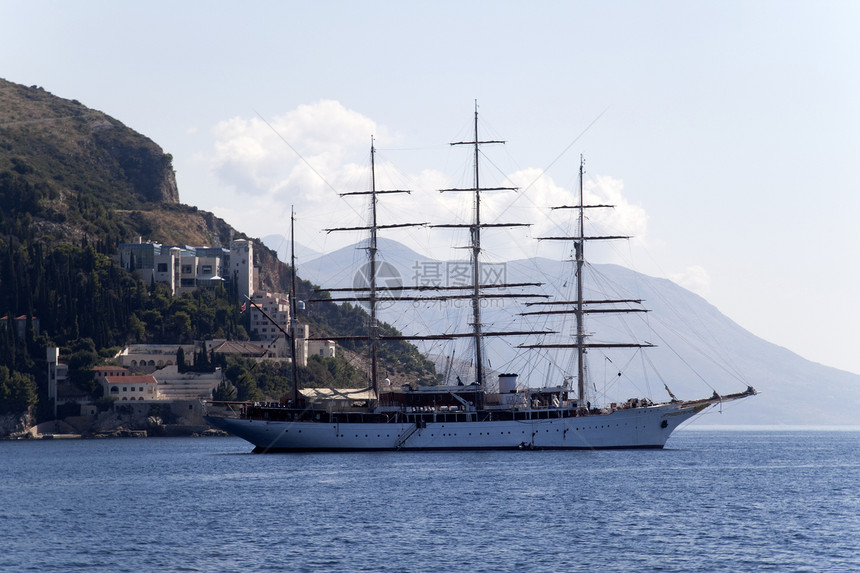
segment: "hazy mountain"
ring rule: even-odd
[[[699,424],[860,424],[860,376],[809,361],[788,350],[758,338],[734,323],[701,297],[665,279],[653,278],[616,265],[593,265],[585,276],[601,288],[586,291],[586,298],[641,298],[649,313],[626,314],[621,318],[589,318],[588,329],[595,341],[649,341],[657,346],[646,351],[616,350],[607,353],[592,349],[589,355],[592,387],[612,401],[650,394],[653,399],[666,399],[663,383],[681,399],[710,396],[713,390],[723,394],[741,391],[751,384],[762,394],[756,397],[727,405],[723,412],[714,411],[699,419]],[[444,302],[384,304],[379,316],[408,335],[468,331],[471,311],[467,299]],[[382,278],[395,285],[427,283],[433,273],[443,284],[457,279],[456,270],[464,261],[436,261],[420,255],[395,241],[379,240]],[[546,361],[544,351],[516,349],[516,344],[539,342],[540,336],[511,338],[488,338],[486,353],[495,371],[517,371],[530,386],[561,383],[563,372]],[[572,288],[572,264],[541,258],[508,262],[501,268],[487,269],[510,283],[543,281],[542,288],[510,289],[506,292],[547,293],[560,300],[570,300],[564,292]],[[355,244],[303,264],[302,273],[308,280],[331,288],[349,286],[364,279],[353,270],[366,261],[366,250]],[[572,315],[565,326],[541,317],[521,317],[516,314],[536,308],[517,303],[495,303],[499,306],[487,308],[482,316],[486,331],[530,328],[572,332]],[[441,373],[452,354],[438,343],[422,346],[429,355],[434,355]],[[468,350],[462,345],[455,350],[454,361],[472,359]],[[576,363],[557,352],[562,369]],[[571,341],[562,335],[547,335],[546,342]],[[392,291],[394,297],[414,295],[405,291]],[[637,372],[644,363],[647,374]]]

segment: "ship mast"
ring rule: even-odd
[[[576,321],[577,359],[577,383],[578,406],[580,410],[585,402],[585,367],[584,363],[585,353],[585,330],[583,316],[583,278],[582,274],[584,263],[584,210],[583,192],[584,161],[581,157],[579,172],[579,194],[578,217],[578,233],[579,241],[574,240],[575,260],[576,268],[575,275],[577,295],[575,317]]]
[[[588,348],[638,348],[654,346],[649,343],[587,343],[588,335],[585,328],[585,314],[647,312],[645,308],[627,307],[623,308],[613,307],[606,308],[601,305],[615,305],[620,303],[641,304],[641,299],[588,300],[584,298],[584,280],[583,273],[585,265],[585,242],[595,240],[629,239],[629,236],[586,236],[585,231],[585,210],[593,208],[613,208],[613,205],[586,205],[584,201],[583,187],[584,173],[584,158],[581,157],[579,173],[578,204],[573,206],[558,206],[551,209],[576,209],[577,215],[575,235],[571,236],[540,237],[539,240],[573,241],[574,251],[576,299],[572,301],[559,301],[526,303],[526,306],[543,305],[560,305],[567,307],[560,310],[540,310],[522,313],[522,315],[574,314],[576,325],[575,343],[519,345],[519,348],[575,348],[577,355],[577,388],[578,408],[581,412],[587,409],[586,393],[588,372],[584,363]]]
[[[379,229],[394,228],[425,225],[425,223],[408,223],[388,225],[379,225],[377,221],[377,210],[378,194],[395,194],[412,193],[408,190],[380,190],[376,189],[375,158],[376,150],[373,137],[371,137],[371,183],[369,191],[364,191],[341,193],[340,196],[365,195],[370,197],[370,226],[326,229],[327,232],[364,230],[369,231],[368,254],[369,260],[367,278],[368,285],[367,289],[369,293],[366,299],[351,297],[341,300],[363,300],[368,302],[370,313],[370,319],[368,329],[368,337],[358,337],[352,339],[365,339],[369,341],[371,358],[371,385],[374,395],[379,396],[378,371],[378,356],[380,336],[377,314],[377,308],[379,300],[377,280],[377,255],[378,249],[377,234]],[[343,289],[343,290],[356,291],[365,289],[357,288]]]
[[[371,188],[370,192],[371,204],[371,221],[370,240],[368,250],[370,270],[369,293],[370,301],[370,317],[369,332],[371,351],[371,379],[374,392],[378,397],[378,335],[377,302],[376,267],[377,245],[377,207],[375,165],[375,147],[373,137],[371,137]]]
[[[481,248],[480,187],[479,158],[479,147],[481,143],[478,136],[478,113],[476,104],[474,123],[474,186],[475,190],[474,201],[474,220],[475,224],[471,231],[472,239],[471,248],[472,252],[473,290],[472,294],[473,328],[475,348],[476,372],[476,382],[480,385],[484,385],[485,379],[483,368],[483,340],[481,336],[482,328],[480,310],[480,268],[479,263]]]
[[[294,237],[295,219],[295,214],[294,207],[291,206],[291,225],[290,230],[291,252],[291,261],[292,277],[289,296],[290,308],[290,321],[291,325],[290,332],[291,370],[293,385],[293,407],[299,407],[300,394],[296,360],[296,335],[299,325],[297,321],[297,305],[296,301],[297,291],[297,274],[295,258],[295,241]]]
[[[480,260],[481,250],[481,229],[485,227],[502,227],[529,226],[519,223],[487,224],[481,222],[481,191],[511,190],[516,191],[516,187],[481,187],[479,162],[480,156],[480,146],[486,144],[504,144],[505,140],[480,140],[478,128],[478,106],[476,100],[474,116],[474,137],[472,141],[451,142],[452,146],[466,145],[474,147],[474,186],[470,188],[443,189],[442,192],[461,191],[473,193],[474,216],[473,223],[469,225],[434,225],[434,227],[466,227],[470,229],[471,241],[469,247],[471,251],[472,277],[472,291],[471,295],[472,317],[472,336],[474,343],[476,375],[476,383],[481,386],[485,385],[485,378],[483,350],[483,337],[480,306],[482,295]]]

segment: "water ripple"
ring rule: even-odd
[[[680,431],[663,451],[561,452],[462,452],[270,455],[248,455],[249,446],[236,439],[169,439],[38,442],[0,442],[0,571],[162,572],[333,571],[413,572],[434,571],[716,571],[860,571],[855,539],[860,538],[860,500],[856,487],[860,466],[860,432],[709,432]]]

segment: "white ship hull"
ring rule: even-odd
[[[329,423],[306,421],[274,421],[211,417],[207,419],[215,426],[253,444],[258,452],[405,450],[553,449],[662,448],[675,428],[711,404],[699,402],[695,404],[670,403],[646,407],[617,410],[608,414],[577,417],[564,417],[521,420],[454,422],[428,422],[420,428],[413,423]],[[533,416],[546,415],[546,411],[535,411]]]

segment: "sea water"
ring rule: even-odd
[[[711,431],[686,429],[675,433],[664,450],[438,452],[250,454],[251,445],[234,438],[109,439],[0,442],[0,571],[164,572],[169,571],[403,571],[663,571],[860,571],[860,431]]]

